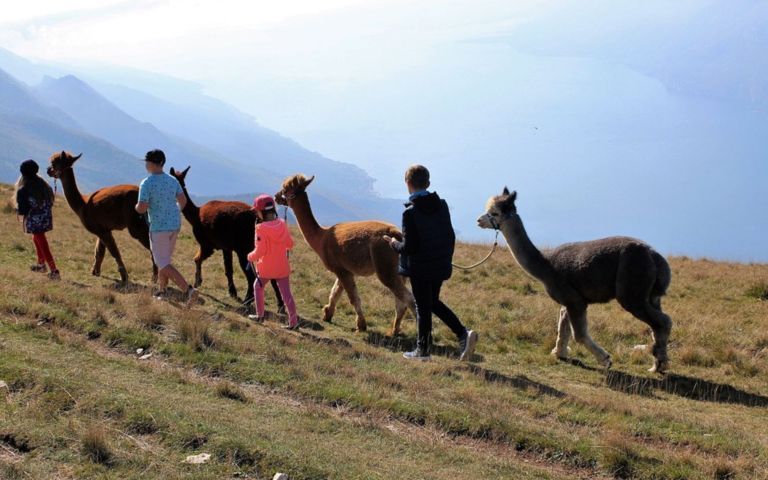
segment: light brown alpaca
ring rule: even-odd
[[[668,368],[667,344],[672,324],[670,318],[661,310],[661,298],[666,292],[671,280],[671,272],[667,261],[647,244],[637,239],[626,237],[610,237],[597,240],[565,244],[545,253],[538,250],[529,239],[516,209],[516,192],[511,192],[505,187],[501,195],[494,196],[488,202],[485,214],[478,218],[480,228],[492,228],[502,231],[515,260],[527,273],[543,283],[549,296],[561,306],[557,342],[552,354],[565,359],[568,354],[568,343],[572,335],[589,349],[600,363],[607,367],[611,366],[610,355],[589,336],[587,325],[587,308],[589,304],[607,302],[615,298],[625,310],[651,327],[654,340],[652,351],[655,361],[650,371],[663,372]]]
[[[396,307],[396,316],[389,335],[399,334],[401,321],[405,313],[409,308],[415,313],[415,304],[413,296],[398,273],[398,256],[383,238],[384,234],[402,240],[401,233],[393,224],[377,221],[364,221],[340,223],[327,228],[319,225],[312,212],[307,193],[305,188],[313,181],[314,176],[308,179],[302,175],[294,175],[283,182],[281,191],[275,195],[276,202],[281,205],[287,205],[292,209],[297,219],[299,227],[307,243],[318,255],[327,269],[335,274],[337,278],[331,290],[328,304],[323,309],[323,320],[330,322],[334,314],[339,296],[346,290],[351,304],[355,310],[357,331],[366,331],[366,323],[354,277],[376,274],[381,283],[389,289],[395,297]]]
[[[134,185],[119,185],[101,188],[87,196],[82,195],[77,186],[72,166],[82,155],[73,156],[63,150],[50,156],[47,172],[49,176],[61,180],[66,200],[87,230],[98,237],[95,250],[95,258],[92,272],[93,276],[99,276],[106,249],[116,259],[122,283],[128,282],[127,271],[112,233],[113,230],[121,230],[127,228],[131,236],[138,240],[146,249],[150,250],[149,228],[146,222],[133,208],[137,202],[139,188]],[[157,278],[157,268],[153,259],[153,283]]]

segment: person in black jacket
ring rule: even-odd
[[[453,332],[459,338],[460,354],[459,360],[470,360],[478,337],[477,333],[466,328],[452,311],[439,298],[442,283],[452,275],[452,260],[455,243],[455,236],[447,203],[434,192],[430,193],[426,190],[430,186],[429,172],[423,165],[413,165],[406,171],[405,180],[410,196],[402,217],[403,240],[399,241],[388,236],[383,237],[400,255],[399,273],[410,278],[416,305],[418,330],[417,345],[414,351],[403,353],[406,359],[430,360],[432,321],[432,313],[436,314]]]

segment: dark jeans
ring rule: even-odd
[[[463,338],[467,331],[453,311],[440,300],[439,296],[443,281],[438,281],[416,277],[411,277],[411,285],[416,304],[418,332],[417,346],[423,353],[428,354],[431,346],[432,318],[433,313],[448,326],[459,339]]]

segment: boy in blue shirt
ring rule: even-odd
[[[181,218],[180,211],[186,205],[186,198],[178,181],[172,176],[164,173],[163,168],[166,159],[163,150],[156,149],[148,152],[145,157],[145,165],[147,172],[151,174],[140,183],[138,203],[135,208],[139,214],[148,214],[150,229],[150,243],[153,258],[158,268],[158,276],[159,292],[156,298],[160,299],[164,297],[169,279],[174,281],[182,291],[186,293],[188,307],[197,301],[199,294],[197,290],[191,286],[171,263],[172,256],[181,225]]]

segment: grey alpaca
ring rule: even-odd
[[[543,283],[549,296],[562,306],[559,319],[557,342],[552,354],[564,360],[568,355],[568,344],[572,334],[576,340],[586,346],[606,369],[611,366],[610,355],[591,338],[588,332],[586,311],[589,304],[607,302],[615,298],[625,310],[651,327],[654,341],[652,353],[655,358],[654,366],[648,371],[663,373],[668,367],[667,345],[672,325],[671,319],[661,311],[661,298],[666,292],[671,280],[671,272],[667,261],[647,244],[637,239],[626,237],[610,237],[592,241],[565,244],[543,253],[534,246],[527,235],[515,206],[516,192],[511,192],[505,187],[501,195],[490,198],[486,207],[486,213],[478,218],[480,228],[496,228],[502,232],[517,263],[530,275]]]

